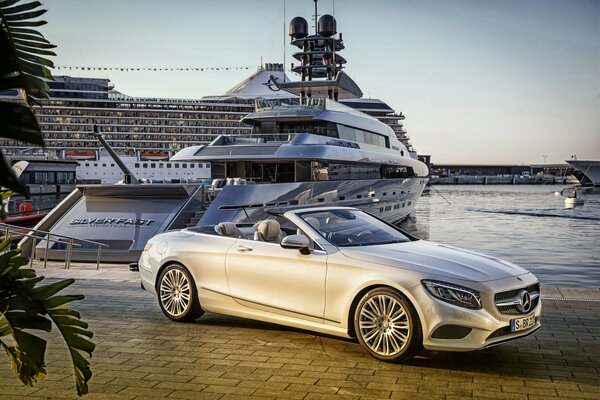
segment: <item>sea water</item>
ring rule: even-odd
[[[584,205],[569,209],[565,208],[564,197],[554,195],[563,188],[556,185],[497,185],[492,186],[476,185],[458,185],[454,186],[436,185],[429,187],[420,199],[414,212],[400,224],[401,228],[423,239],[481,252],[513,262],[533,272],[543,284],[561,286],[590,287],[600,287],[600,192],[583,194]]]

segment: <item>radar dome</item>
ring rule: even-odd
[[[318,33],[323,36],[328,37],[335,35],[337,32],[336,20],[333,16],[328,14],[324,14],[319,18],[318,23]]]
[[[294,39],[298,39],[306,37],[308,34],[308,25],[307,21],[303,18],[298,16],[292,19],[289,26],[289,35]]]

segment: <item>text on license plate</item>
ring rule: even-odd
[[[536,319],[534,314],[531,315],[526,317],[515,319],[510,320],[511,332],[516,332],[522,330],[524,330],[530,328],[535,325]]]

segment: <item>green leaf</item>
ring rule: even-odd
[[[42,20],[38,21],[27,21],[11,22],[10,25],[12,27],[32,27],[39,26],[47,24],[47,22]]]
[[[17,44],[15,44],[15,48],[20,52],[27,52],[41,55],[56,56],[56,53],[52,51],[46,50],[41,49],[23,45]],[[29,44],[33,42],[31,42],[24,42]]]
[[[24,52],[17,49],[16,51],[17,55],[21,60],[25,60],[46,66],[52,68],[54,67],[54,63],[51,61],[45,58],[34,55],[27,53]]]
[[[40,38],[44,38],[44,36],[39,32],[33,29],[12,27],[14,28],[11,28],[11,32],[14,34],[15,33],[19,33],[30,34],[36,36]]]
[[[13,339],[13,346],[9,346],[0,340],[0,344],[5,350],[11,363],[11,367],[16,376],[25,384],[31,386],[39,379],[41,379],[46,375],[44,357],[45,359],[46,341],[32,334],[22,331],[22,329],[15,325],[9,316],[0,312],[0,319],[4,319],[2,325],[4,331],[9,331]]]
[[[14,21],[21,21],[36,18],[42,15],[47,11],[45,10],[39,10],[37,11],[25,12],[23,13],[7,15],[4,16],[4,19],[9,22]]]
[[[15,4],[21,0],[0,0],[0,9],[8,8],[9,7]]]
[[[24,4],[9,8],[5,6],[2,11],[5,15],[15,14],[34,9],[37,7],[42,5],[39,1],[35,1],[33,2]]]
[[[63,312],[64,308],[49,307],[48,305],[53,303],[51,299],[44,302],[48,309],[48,314],[60,331],[69,349],[73,363],[77,392],[79,396],[88,393],[88,387],[87,382],[91,379],[92,373],[89,361],[81,355],[82,351],[91,355],[95,348],[95,344],[87,339],[93,336],[92,332],[82,328],[81,321],[71,316],[67,315]],[[55,296],[58,297],[67,297],[65,296]],[[56,313],[57,309],[61,311]],[[83,296],[78,297],[83,299]]]
[[[46,308],[50,308],[49,309],[58,307],[73,301],[81,300],[85,297],[82,295],[64,295],[62,296],[56,296],[44,301]]]
[[[13,325],[18,326],[22,329],[32,329],[45,331],[50,333],[52,325],[50,320],[45,317],[29,312],[19,312],[7,311],[6,313],[9,317]]]
[[[12,37],[14,42],[18,44],[19,43],[23,41],[28,41],[39,42],[52,45],[51,44],[47,39],[45,39],[42,35],[38,36],[30,34],[16,33],[13,32]]]
[[[38,380],[46,375],[45,364],[44,360],[46,347],[46,341],[36,336],[20,330],[13,328],[13,338],[14,348],[17,360],[16,372],[20,380],[24,383],[30,386]]]
[[[37,287],[32,290],[32,297],[37,300],[43,301],[53,296],[60,291],[64,289],[73,283],[74,283],[74,279],[66,279],[54,283],[42,286]]]
[[[46,348],[46,341],[28,331],[48,331],[55,325],[67,345],[73,366],[77,393],[81,395],[88,392],[88,383],[92,376],[90,364],[84,354],[91,356],[96,346],[91,340],[93,334],[88,328],[88,324],[82,320],[78,312],[65,305],[70,302],[83,299],[84,295],[60,295],[60,292],[72,284],[73,280],[69,279],[38,286],[44,278],[36,275],[34,270],[22,268],[22,262],[28,262],[26,258],[19,256],[20,249],[11,250],[9,246],[10,240],[0,240],[0,310],[8,310],[0,315],[0,344],[5,350],[14,372],[23,383],[30,385],[45,376],[44,356]],[[1,338],[13,335],[13,346],[7,345]]]
[[[0,102],[0,115],[2,115],[2,119],[0,119],[0,132],[7,138],[37,145],[43,146],[44,144],[39,125],[31,109],[27,106],[18,103]]]

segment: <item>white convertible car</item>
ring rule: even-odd
[[[410,358],[422,349],[457,351],[475,350],[531,334],[540,327],[541,304],[539,283],[535,276],[521,267],[493,257],[417,239],[366,213],[353,208],[333,207],[315,207],[292,210],[267,210],[272,217],[254,224],[236,225],[230,222],[163,233],[152,238],[146,245],[139,262],[142,283],[145,289],[155,294],[165,315],[174,321],[194,321],[206,311],[261,320],[344,337],[356,337],[370,354],[381,360],[400,361]]]

